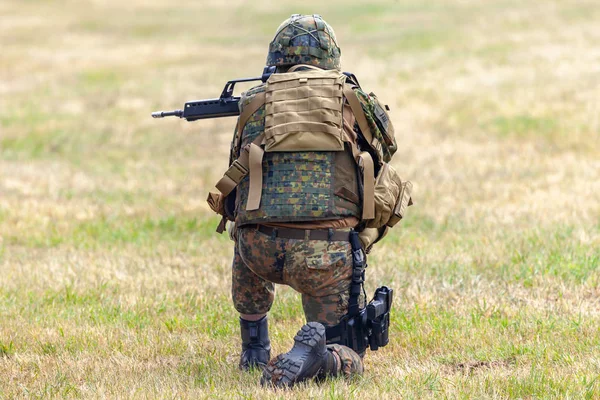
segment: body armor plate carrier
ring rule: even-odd
[[[309,70],[297,71],[293,68],[287,73],[273,74],[266,83],[263,91],[256,90],[248,101],[241,102],[241,111],[232,147],[232,153],[238,156],[216,186],[223,195],[227,197],[237,186],[236,211],[236,222],[239,226],[250,223],[291,222],[337,219],[352,216],[365,220],[373,219],[374,163],[370,154],[359,150],[356,142],[344,128],[343,117],[344,102],[346,98],[353,114],[364,113],[351,86],[346,83],[347,76],[335,70],[326,70],[304,65],[299,66]]]

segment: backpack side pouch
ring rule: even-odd
[[[401,178],[393,167],[387,163],[383,163],[376,179],[374,192],[375,206],[375,216],[372,220],[368,220],[366,224],[366,228],[380,228],[387,225],[391,227],[397,224],[404,215],[406,209],[412,202],[410,199],[410,193],[413,185],[409,182],[402,182]]]

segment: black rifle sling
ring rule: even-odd
[[[356,231],[352,231],[350,235],[351,236],[352,252],[353,260],[352,281],[350,289],[350,293],[348,307],[348,316],[353,317],[359,314],[360,310],[359,301],[362,286],[364,282],[366,263],[365,254],[358,239],[358,234]],[[358,242],[358,245],[354,242]]]

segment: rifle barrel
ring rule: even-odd
[[[183,110],[174,110],[172,111],[157,111],[152,113],[152,117],[155,118],[162,118],[170,116],[174,116],[181,117],[183,116]]]

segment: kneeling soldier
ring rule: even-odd
[[[362,374],[364,347],[354,350],[327,336],[349,312],[349,302],[358,310],[359,293],[351,294],[354,273],[355,289],[358,284],[350,237],[354,231],[374,232],[373,240],[383,235],[398,200],[394,198],[387,216],[380,217],[375,193],[380,182],[389,182],[379,177],[396,149],[392,126],[386,111],[374,95],[363,92],[353,75],[340,72],[340,51],[332,28],[318,15],[294,15],[281,24],[269,48],[267,65],[277,67],[267,82],[247,91],[240,100],[240,115],[231,148],[230,168],[217,185],[224,199],[226,218],[235,221],[234,233],[235,249],[232,270],[232,295],[235,308],[240,314],[242,349],[239,366],[244,370],[254,366],[263,368],[262,383],[285,387],[317,376]],[[274,284],[285,284],[300,292],[307,323],[297,332],[292,350],[270,360],[270,345],[267,316],[274,299]],[[403,184],[394,175],[390,181],[397,186]]]

